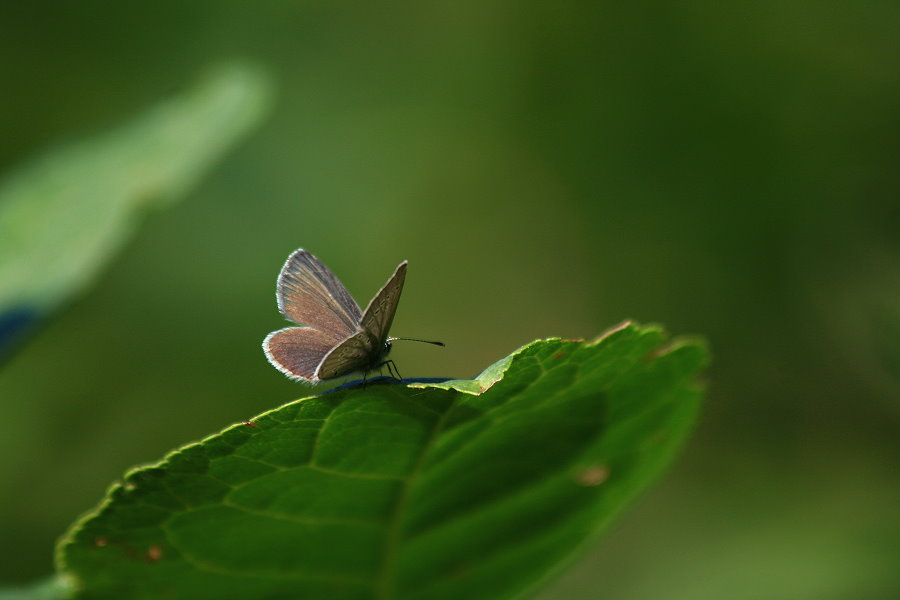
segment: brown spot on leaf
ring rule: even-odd
[[[140,552],[133,546],[126,543],[115,541],[111,541],[107,538],[100,536],[95,539],[94,544],[96,548],[109,546],[117,548],[128,558],[134,560],[138,560],[150,563],[154,563],[161,559],[163,554],[161,545],[155,544],[151,545],[146,552]]]
[[[146,553],[146,558],[148,562],[157,562],[162,558],[163,554],[161,546],[154,544],[149,547]]]
[[[257,428],[258,426],[257,424],[253,422],[248,420],[241,423],[244,425],[253,428]]]
[[[591,487],[599,485],[603,483],[608,479],[610,472],[609,468],[603,465],[595,465],[582,470],[576,475],[576,482],[583,486]]]
[[[555,353],[551,358],[554,359],[559,359],[565,356],[565,352],[560,351],[560,352]]]

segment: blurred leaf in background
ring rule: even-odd
[[[52,541],[128,467],[306,393],[269,366],[258,345],[281,322],[274,303],[274,281],[286,254],[301,245],[315,252],[358,297],[369,297],[399,260],[409,259],[409,275],[392,333],[446,341],[440,353],[399,345],[392,354],[404,375],[467,377],[511,347],[545,336],[584,336],[628,317],[664,322],[672,332],[702,332],[716,351],[709,402],[693,439],[667,479],[619,523],[601,545],[541,596],[541,600],[646,599],[881,600],[898,597],[900,412],[896,349],[900,215],[897,194],[900,84],[895,31],[900,5],[886,0],[729,3],[508,2],[487,0],[440,3],[159,2],[139,5],[97,0],[84,4],[5,3],[0,10],[0,79],[13,93],[0,94],[0,167],[5,173],[60,135],[105,126],[170,93],[201,67],[227,56],[249,56],[271,67],[279,83],[279,101],[265,127],[234,152],[187,201],[151,218],[83,299],[50,323],[0,372],[0,404],[7,424],[0,451],[0,498],[0,578],[16,583],[48,574]]]
[[[145,212],[184,196],[226,150],[259,122],[268,105],[268,86],[260,70],[249,66],[231,65],[218,68],[189,92],[167,102],[111,132],[49,152],[21,168],[0,184],[0,358],[9,350],[25,328],[85,289],[128,238]]]

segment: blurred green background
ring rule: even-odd
[[[183,203],[148,215],[143,228],[88,293],[48,323],[0,370],[0,582],[11,585],[50,573],[54,539],[128,467],[160,458],[167,450],[308,393],[267,365],[259,345],[266,333],[283,325],[274,302],[274,280],[286,256],[300,245],[316,253],[364,304],[403,258],[411,265],[393,334],[444,340],[447,348],[398,343],[393,355],[404,376],[469,376],[534,337],[590,337],[625,318],[664,323],[673,334],[698,333],[710,339],[715,358],[703,422],[673,471],[569,570],[544,590],[539,599],[884,599],[900,597],[900,479],[896,465],[900,441],[900,211],[896,181],[900,94],[896,2],[503,2],[495,0],[447,3],[162,2],[5,3],[0,10],[0,171],[8,173],[45,147],[107,129],[180,90],[211,64],[237,56],[265,64],[278,87],[273,113]]]

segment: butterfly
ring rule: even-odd
[[[395,340],[412,340],[443,346],[443,343],[409,338],[389,338],[388,334],[397,308],[407,272],[407,261],[403,261],[363,311],[337,277],[314,254],[299,248],[289,256],[277,278],[276,295],[279,310],[285,318],[299,325],[271,332],[263,341],[263,351],[272,365],[291,379],[311,383],[334,378],[356,371],[368,372],[394,363],[386,358]]]

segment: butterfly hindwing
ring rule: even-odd
[[[318,381],[316,372],[323,359],[334,347],[333,341],[323,332],[307,327],[289,327],[270,333],[263,342],[263,349],[270,363],[287,376],[293,379],[314,383]]]
[[[325,355],[315,374],[318,379],[327,379],[340,376],[351,372],[364,369],[377,363],[381,354],[375,345],[375,341],[368,332],[360,331],[345,340]]]
[[[334,274],[312,254],[300,248],[287,259],[278,277],[277,296],[279,310],[289,320],[318,330],[332,342],[332,346],[357,331],[362,317],[359,307],[348,291]]]

